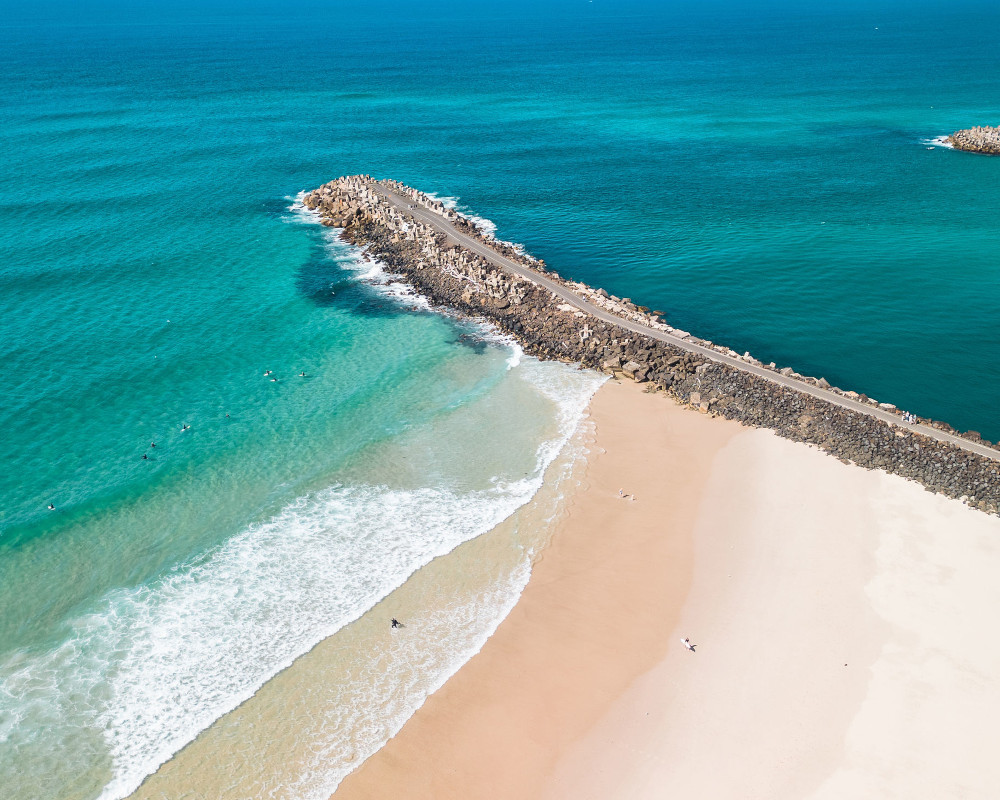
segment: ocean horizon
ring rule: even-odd
[[[338,664],[368,676],[323,702],[355,709],[318,733],[289,732],[297,749],[318,754],[305,782],[271,788],[282,797],[325,797],[351,765],[385,741],[423,699],[476,650],[517,600],[543,525],[520,518],[548,472],[570,477],[586,404],[604,378],[568,365],[536,361],[484,324],[434,310],[304,211],[296,197],[339,175],[359,173],[398,180],[453,203],[559,272],[658,311],[674,327],[997,441],[1000,437],[1000,329],[994,307],[1000,283],[1000,159],[942,148],[939,138],[957,129],[1000,122],[995,89],[998,9],[984,5],[850,5],[840,8],[578,2],[508,3],[483,10],[452,2],[433,7],[213,2],[200,4],[46,3],[10,11],[0,28],[4,117],[0,179],[0,345],[8,383],[0,413],[6,436],[0,480],[0,785],[9,800],[123,798],[196,737],[222,736],[220,719],[252,698],[273,710],[285,696],[272,679],[322,642],[353,650]],[[351,660],[395,591],[421,598],[429,636],[415,650],[368,654],[396,683]],[[437,558],[447,597],[411,580]]]

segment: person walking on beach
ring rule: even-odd
[[[681,639],[682,644],[691,652],[695,652],[696,645],[692,644],[689,639],[690,638],[685,637]]]
[[[401,627],[401,624],[394,616],[391,620],[391,628],[395,629]]]

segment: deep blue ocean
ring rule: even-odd
[[[294,207],[295,196],[341,174],[397,178],[483,217],[560,273],[663,312],[671,326],[1000,440],[1000,159],[950,151],[932,140],[969,125],[1000,123],[1000,6],[939,3],[797,6],[543,0],[530,3],[270,2],[11,4],[0,8],[0,430],[0,794],[11,800],[119,797],[215,718],[243,700],[292,659],[360,615],[426,561],[489,528],[529,498],[597,382],[560,366],[536,364],[484,329],[395,298],[381,275]]]

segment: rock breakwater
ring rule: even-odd
[[[338,178],[303,196],[302,201],[327,226],[342,228],[342,238],[364,249],[431,302],[486,320],[516,339],[528,353],[543,359],[558,359],[645,384],[699,410],[774,431],[785,438],[810,443],[847,462],[916,480],[928,488],[994,514],[1000,509],[1000,461],[853,408],[838,405],[837,396],[903,418],[895,406],[831,386],[827,382],[768,364],[669,326],[657,313],[584,284],[565,280],[518,247],[481,231],[472,220],[419,191],[392,180],[377,181],[365,175]],[[614,315],[615,322],[599,319],[537,281],[545,280],[600,312]],[[820,397],[740,368],[743,364],[790,379],[790,383],[824,390]],[[490,260],[495,253],[521,268],[518,275]],[[955,434],[947,424],[920,418],[919,423]],[[459,242],[448,230],[456,231],[473,240],[474,249]],[[655,339],[657,330],[670,335],[678,344]],[[957,434],[987,446],[976,433]],[[712,359],[709,352],[727,356],[726,364]],[[643,332],[625,329],[621,325],[643,326]]]
[[[965,151],[996,155],[1000,155],[1000,127],[992,127],[979,126],[968,129],[957,131],[949,136],[948,140],[954,148]]]

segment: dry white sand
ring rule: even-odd
[[[677,646],[658,666],[637,680],[601,721],[562,759],[545,796],[587,798],[690,796],[702,798],[990,797],[1000,785],[1000,630],[991,620],[1000,600],[1000,522],[894,476],[863,471],[761,430],[736,436],[717,458],[695,531],[695,578],[674,636],[688,635],[698,646],[694,655]]]
[[[598,436],[586,477],[517,607],[484,648],[420,709],[397,736],[342,784],[335,799],[356,798],[700,798],[991,797],[1000,785],[1000,634],[992,619],[1000,603],[1000,522],[901,479],[848,466],[803,445],[687,411],[629,385],[608,384],[591,404]],[[696,653],[682,648],[683,635],[696,643]],[[638,500],[618,499],[619,486]]]

